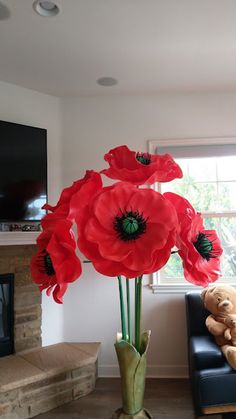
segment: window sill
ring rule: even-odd
[[[196,291],[200,290],[200,291],[204,288],[197,286],[191,285],[185,284],[187,285],[166,285],[150,284],[150,288],[152,289],[153,294],[184,294],[189,291]]]
[[[177,284],[171,285],[160,285],[152,283],[148,286],[152,289],[153,294],[184,294],[189,291],[201,291],[205,288],[204,287],[192,285],[190,284],[182,285],[175,285]],[[230,285],[234,287],[236,287],[236,282],[232,283],[233,282],[229,283],[228,281],[223,282],[221,279],[221,282],[217,281],[214,283],[210,283],[209,286],[220,285]]]

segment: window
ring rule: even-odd
[[[214,139],[206,139],[162,141],[154,141],[150,142],[150,152],[162,154],[167,153],[172,155],[182,168],[184,175],[182,179],[175,179],[174,181],[155,185],[155,188],[162,193],[169,191],[177,193],[189,200],[190,202],[197,211],[202,213],[206,229],[216,229],[220,237],[224,250],[221,261],[222,277],[219,281],[230,283],[236,283],[236,139],[230,138],[218,138]],[[153,282],[154,286],[158,284],[158,288],[161,286],[186,288],[188,282],[184,279],[181,260],[177,254],[173,254],[164,268],[153,277]]]

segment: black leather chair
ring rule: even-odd
[[[236,372],[230,367],[220,349],[216,344],[213,337],[208,331],[205,325],[205,320],[209,313],[204,307],[198,290],[193,292],[188,292],[185,297],[186,307],[188,342],[189,364],[189,372],[192,388],[193,399],[196,416],[216,414],[221,414],[224,419],[236,419]]]

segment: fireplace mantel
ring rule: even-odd
[[[19,245],[36,244],[36,240],[40,232],[36,231],[38,232],[0,232],[0,246],[13,245]]]

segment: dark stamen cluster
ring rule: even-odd
[[[149,165],[151,162],[151,157],[149,153],[144,153],[138,152],[136,155],[136,160],[138,160],[141,164],[145,165]]]
[[[215,258],[219,256],[219,255],[216,249],[213,249],[213,240],[210,239],[211,234],[207,234],[202,232],[200,234],[199,232],[196,241],[192,243],[196,249],[202,257],[208,261],[212,258]]]
[[[114,228],[117,233],[119,238],[123,241],[129,241],[138,239],[141,235],[145,233],[146,229],[146,224],[147,220],[145,220],[142,214],[140,215],[137,211],[133,212],[132,210],[130,211],[121,212],[121,216],[116,215],[114,222]]]
[[[49,254],[45,251],[39,256],[38,260],[39,270],[40,272],[49,275],[47,276],[52,276],[56,273],[55,272],[51,258]]]

